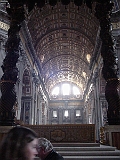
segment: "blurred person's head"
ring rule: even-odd
[[[46,158],[46,157],[50,152],[53,148],[53,146],[50,141],[45,138],[38,138],[38,148],[37,146],[38,150],[37,148],[38,152],[38,155],[42,160]]]
[[[0,145],[0,159],[3,160],[33,160],[36,156],[38,153],[36,147],[37,147],[38,139],[37,134],[32,130],[26,127],[18,126],[17,127],[13,127],[7,134],[3,139]]]

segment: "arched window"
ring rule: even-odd
[[[70,85],[68,84],[63,84],[62,87],[62,91],[63,95],[69,95],[70,93]]]
[[[54,88],[52,92],[52,95],[58,95],[59,93],[59,87],[58,86]]]
[[[75,98],[76,99],[77,98],[82,99],[82,95],[81,88],[80,88],[75,84],[67,82],[69,83],[66,82],[62,82],[64,83],[60,83],[53,87],[53,89],[52,89],[50,97],[53,98],[57,99],[56,98],[62,99],[63,97],[64,99],[67,98]]]
[[[80,92],[78,87],[74,86],[73,87],[73,95],[80,95]]]

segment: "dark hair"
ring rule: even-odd
[[[25,156],[24,155],[24,147],[29,143],[36,138],[37,138],[37,134],[32,130],[28,128],[20,126],[16,126],[18,127],[13,127],[7,134],[3,139],[0,146],[0,160],[26,160]]]

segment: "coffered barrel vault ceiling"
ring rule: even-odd
[[[55,85],[61,82],[70,82],[76,84],[84,92],[88,80],[90,76],[90,72],[89,67],[90,63],[90,59],[93,55],[99,26],[99,22],[94,15],[94,8],[95,4],[93,2],[92,11],[84,4],[78,7],[72,2],[65,6],[61,2],[57,2],[57,4],[53,7],[47,3],[41,8],[38,8],[36,5],[34,8],[29,14],[28,21],[28,26],[32,39],[33,44],[38,58],[42,68],[42,74],[45,85],[48,92],[49,93],[53,87]]]

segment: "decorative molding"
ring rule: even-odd
[[[2,29],[6,31],[8,31],[8,30],[10,26],[7,24],[1,21],[0,22],[0,29]]]
[[[115,23],[110,23],[112,24],[112,28],[113,30],[116,29],[120,29],[120,21]]]

